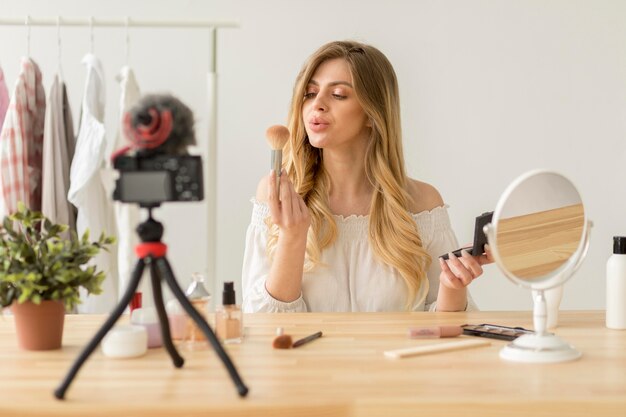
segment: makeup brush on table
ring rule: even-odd
[[[271,167],[274,171],[276,176],[276,192],[278,196],[279,194],[280,179],[282,167],[282,150],[290,136],[290,132],[285,126],[279,125],[275,125],[268,128],[266,132],[266,138],[272,150],[271,153]]]
[[[276,349],[284,349],[297,348],[314,340],[322,336],[322,332],[320,331],[298,340],[293,343],[292,336],[284,334],[283,329],[279,327],[276,333],[277,335],[273,341],[272,346]]]

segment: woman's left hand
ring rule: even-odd
[[[493,259],[488,245],[485,245],[485,254],[478,256],[473,256],[463,249],[461,258],[450,253],[448,260],[439,259],[441,268],[440,281],[443,285],[451,289],[462,289],[468,286],[472,281],[480,276],[483,272],[482,265],[492,263]]]

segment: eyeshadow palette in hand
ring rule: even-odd
[[[473,245],[469,247],[460,248],[453,251],[452,252],[455,256],[460,257],[462,256],[461,251],[466,250],[472,256],[481,256],[485,251],[484,247],[487,242],[486,236],[483,230],[484,227],[491,222],[493,215],[493,211],[491,212],[486,212],[477,217],[475,221],[474,232]],[[449,254],[447,253],[440,256],[441,259],[447,260]]]

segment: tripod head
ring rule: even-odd
[[[162,238],[164,231],[163,225],[152,217],[152,212],[153,206],[146,207],[140,206],[143,208],[147,208],[148,212],[148,218],[143,222],[138,225],[135,229],[140,238],[142,242],[160,242]]]

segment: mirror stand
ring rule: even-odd
[[[581,353],[563,339],[552,333],[547,332],[547,305],[545,297],[545,290],[550,288],[535,288],[536,295],[533,300],[534,305],[533,312],[533,321],[535,334],[521,336],[503,348],[500,352],[500,357],[506,360],[530,363],[550,363],[570,361],[580,358]],[[569,266],[552,278],[552,282],[561,283],[565,282],[580,266],[587,253],[589,246],[589,233],[593,223],[588,220],[581,239],[581,250],[570,259]],[[492,227],[486,225],[485,233],[493,238],[494,232]],[[499,256],[496,251],[495,257]]]
[[[563,362],[577,359],[582,355],[579,351],[562,339],[554,334],[546,332],[547,314],[547,310],[544,290],[537,290],[537,294],[534,300],[533,318],[534,324],[535,334],[524,335],[516,339],[501,350],[499,355],[502,359],[519,362],[536,363]]]

